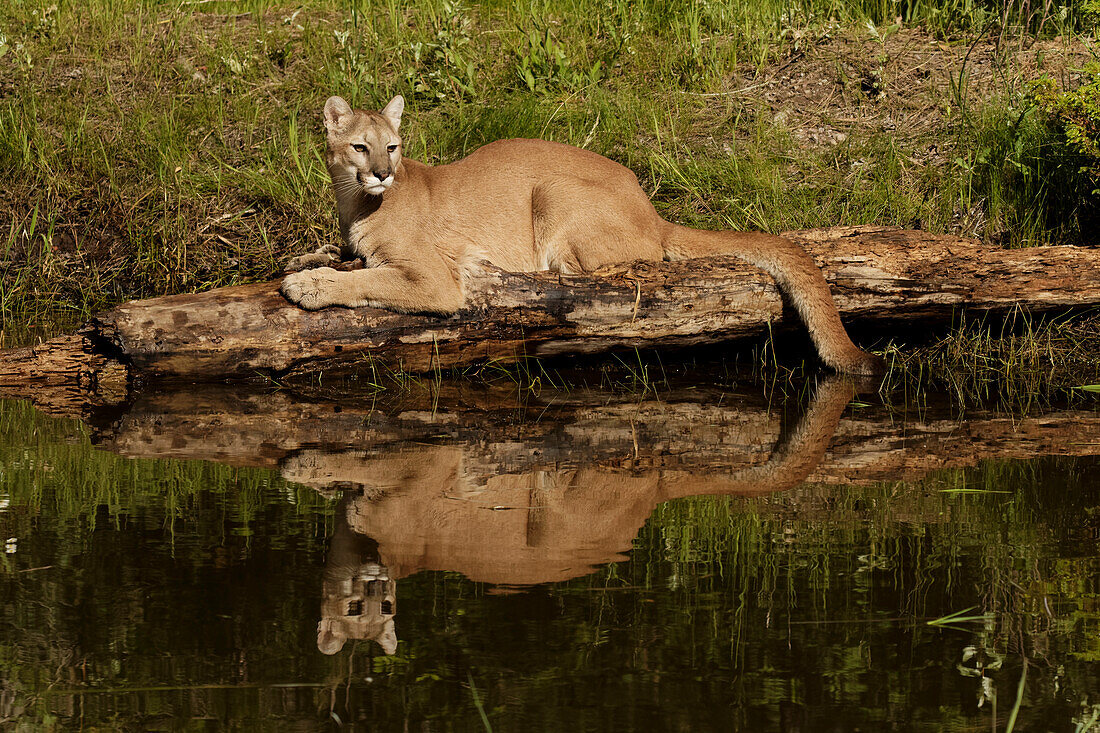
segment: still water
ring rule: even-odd
[[[925,395],[917,407],[885,403],[839,379],[788,390],[678,391],[641,396],[583,391],[547,393],[436,382],[374,397],[217,389],[150,393],[123,409],[53,417],[15,400],[0,403],[0,724],[6,729],[504,731],[913,731],[1100,730],[1100,414],[1094,402],[1020,411],[966,407]]]

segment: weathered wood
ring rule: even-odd
[[[598,353],[620,348],[658,348],[720,343],[758,335],[770,328],[801,327],[794,313],[785,313],[778,292],[768,275],[728,257],[674,262],[636,263],[592,276],[565,276],[552,273],[509,273],[489,268],[471,279],[469,305],[453,317],[407,315],[367,308],[306,311],[287,303],[275,282],[130,302],[99,316],[87,326],[78,352],[103,354],[104,344],[135,374],[154,378],[196,380],[246,378],[257,374],[283,376],[363,368],[366,359],[383,368],[416,371],[463,366],[490,360],[508,362],[531,356]],[[962,310],[1005,311],[1021,305],[1033,313],[1100,304],[1100,250],[1061,246],[1010,251],[955,237],[880,227],[850,227],[787,233],[807,248],[823,268],[843,317],[850,321],[930,324]],[[35,375],[55,368],[69,374],[68,383],[87,369],[50,354],[75,348],[68,336],[34,349]],[[27,361],[27,353],[0,352],[0,385],[23,379],[10,363]]]

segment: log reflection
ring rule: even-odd
[[[340,498],[318,641],[322,651],[334,652],[349,638],[371,638],[392,650],[397,579],[422,570],[453,570],[481,582],[509,586],[561,581],[622,558],[653,508],[672,498],[707,493],[746,495],[785,490],[801,482],[851,484],[918,479],[938,469],[972,466],[984,459],[1025,459],[1043,455],[1093,455],[1099,451],[1100,414],[1088,409],[1049,410],[1028,416],[974,408],[961,418],[950,401],[924,403],[916,414],[868,404],[843,416],[855,388],[838,377],[819,384],[809,406],[783,438],[781,413],[760,394],[732,394],[695,389],[649,399],[602,393],[554,393],[526,400],[514,390],[442,382],[431,390],[400,392],[375,398],[343,394],[327,399],[276,392],[251,392],[233,388],[147,393],[95,434],[101,447],[134,458],[199,459],[279,470],[286,479]]]

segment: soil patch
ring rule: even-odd
[[[799,45],[787,59],[761,71],[734,75],[728,91],[711,95],[716,106],[726,97],[742,98],[747,105],[787,126],[798,143],[825,148],[843,142],[850,136],[888,133],[907,146],[926,148],[939,137],[938,133],[986,101],[1013,94],[1029,81],[1048,74],[1066,89],[1081,84],[1083,65],[1095,57],[1081,40],[1004,41],[992,35],[968,42],[939,40],[921,29],[902,29],[881,39],[851,31],[829,34]],[[930,156],[940,154],[933,144]]]

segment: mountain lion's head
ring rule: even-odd
[[[334,96],[328,99],[324,108],[324,122],[327,132],[326,162],[337,194],[361,191],[371,195],[381,195],[393,184],[394,176],[401,158],[401,139],[398,133],[404,102],[401,96],[394,97],[381,112],[355,110],[341,97]]]

